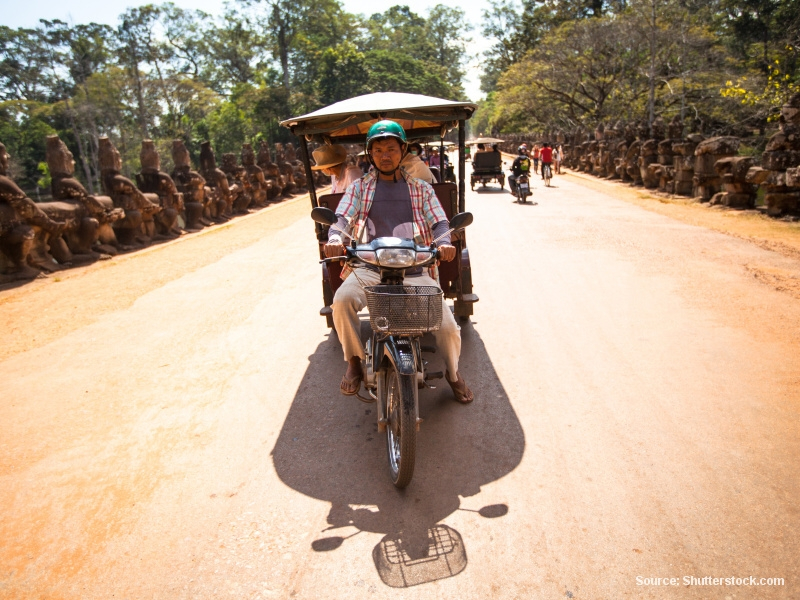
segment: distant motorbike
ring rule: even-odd
[[[528,197],[532,195],[529,179],[526,174],[521,174],[515,178],[514,192],[518,203],[526,203]],[[537,204],[534,201],[533,204]]]
[[[428,387],[427,380],[443,378],[442,372],[426,373],[420,338],[426,332],[440,329],[442,315],[442,292],[437,286],[404,286],[404,274],[407,269],[432,265],[440,256],[436,244],[444,236],[472,224],[472,213],[464,212],[451,218],[449,231],[438,238],[429,246],[419,246],[412,240],[389,237],[377,238],[366,244],[358,244],[351,237],[344,256],[349,265],[367,264],[380,269],[381,285],[364,287],[373,335],[366,345],[363,383],[370,397],[358,397],[367,402],[377,402],[377,422],[379,431],[386,433],[388,461],[392,480],[396,488],[406,487],[412,479],[416,452],[416,435],[419,424],[418,387]],[[325,206],[312,209],[311,217],[318,223],[329,226],[337,222],[337,215]],[[338,260],[328,258],[322,262]]]

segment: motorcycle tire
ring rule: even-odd
[[[394,485],[398,488],[405,488],[411,481],[414,471],[416,447],[416,408],[415,396],[417,392],[415,382],[416,377],[411,375],[400,375],[391,363],[386,376],[386,394],[385,403],[387,419],[386,431],[387,453],[391,477]]]

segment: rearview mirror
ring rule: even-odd
[[[465,212],[454,215],[449,224],[450,229],[457,230],[464,228],[472,224],[473,220],[473,215],[469,212]]]
[[[330,226],[336,223],[338,219],[334,212],[330,209],[326,207],[316,207],[312,209],[311,218],[316,222],[321,224]]]

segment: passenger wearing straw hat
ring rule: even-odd
[[[326,175],[330,176],[332,181],[331,194],[343,193],[351,183],[360,178],[363,174],[361,170],[356,166],[347,164],[347,151],[342,145],[324,145],[316,149],[312,153],[316,165],[311,167],[312,170],[320,170]]]

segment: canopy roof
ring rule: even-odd
[[[506,141],[498,138],[486,137],[481,137],[473,140],[467,140],[465,144],[472,145],[481,143],[484,144],[488,144],[501,143]]]
[[[382,119],[390,119],[398,122],[404,129],[408,138],[441,137],[450,129],[457,127],[459,120],[469,119],[477,108],[476,104],[448,100],[415,94],[386,92],[359,96],[338,102],[314,112],[280,122],[298,136],[305,135],[307,139],[320,138],[333,143],[364,143],[369,126]]]

